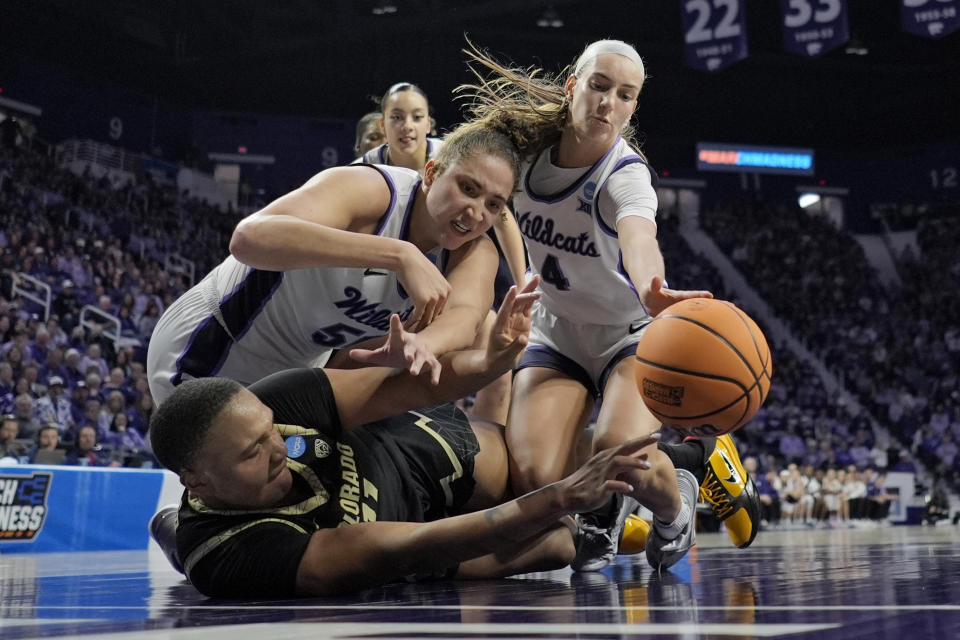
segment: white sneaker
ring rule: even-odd
[[[699,484],[693,474],[684,469],[676,469],[679,490],[682,502],[682,509],[689,511],[689,522],[685,529],[675,538],[667,541],[659,532],[655,523],[651,530],[645,549],[648,563],[655,569],[660,570],[672,566],[687,554],[688,550],[695,545],[695,522],[697,498],[699,490]]]
[[[605,522],[594,513],[578,514],[576,518],[579,530],[577,545],[577,553],[571,565],[573,571],[599,571],[611,564],[617,555],[620,538],[627,515],[635,510],[640,504],[631,497],[617,492],[614,496],[617,512],[614,522]]]

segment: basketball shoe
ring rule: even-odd
[[[670,567],[684,557],[689,550],[695,543],[695,522],[698,486],[697,479],[691,472],[684,469],[676,469],[678,487],[682,503],[681,511],[677,519],[686,518],[686,523],[679,533],[672,539],[668,539],[659,531],[656,519],[651,529],[645,547],[646,558],[651,567],[658,570]]]
[[[650,523],[633,513],[629,513],[626,517],[620,539],[618,550],[618,554],[627,555],[638,553],[644,550],[645,546],[651,527]]]
[[[753,542],[759,529],[762,516],[761,502],[755,485],[743,467],[733,440],[729,434],[717,436],[715,446],[705,461],[705,474],[699,489],[699,497],[711,507],[712,511],[723,523],[734,545],[740,548],[745,548]],[[700,440],[706,445],[710,439]]]
[[[184,573],[176,548],[176,530],[178,518],[179,505],[167,505],[159,510],[151,519],[149,523],[149,532],[154,541],[158,544],[173,567],[180,573]]]
[[[574,571],[600,571],[614,561],[618,551],[621,536],[627,516],[640,505],[631,497],[619,493],[615,493],[610,507],[604,508],[605,513],[596,511],[577,515],[576,519],[579,530],[576,555],[571,565]]]

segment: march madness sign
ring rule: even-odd
[[[42,529],[48,513],[47,500],[52,477],[51,473],[38,472],[28,475],[0,475],[0,542],[33,541]]]

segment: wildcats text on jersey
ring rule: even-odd
[[[18,475],[0,475],[0,541],[33,541],[42,529],[47,515],[47,499],[52,477],[52,473],[32,473],[28,476]]]
[[[535,242],[570,253],[588,257],[601,257],[595,245],[590,239],[588,233],[585,232],[576,237],[568,237],[561,233],[554,233],[554,221],[550,218],[545,219],[538,214],[531,217],[531,211],[518,215],[518,224],[523,235]]]
[[[343,313],[351,319],[384,332],[389,331],[389,317],[395,312],[387,309],[381,309],[379,302],[368,303],[361,291],[351,286],[344,288],[345,299],[335,301],[334,305],[338,308],[343,309]],[[414,307],[396,311],[403,321],[409,316]]]

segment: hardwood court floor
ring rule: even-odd
[[[960,638],[960,527],[942,526],[844,530],[764,531],[748,550],[734,549],[725,534],[700,534],[697,548],[677,566],[659,576],[648,567],[642,556],[620,557],[616,565],[598,574],[573,574],[566,570],[486,582],[396,584],[341,598],[248,602],[205,599],[168,566],[159,551],[61,554],[0,555],[0,638],[7,640],[41,637],[237,640],[356,638],[375,640],[398,638],[596,639],[657,637],[674,638],[857,638],[910,640]]]

